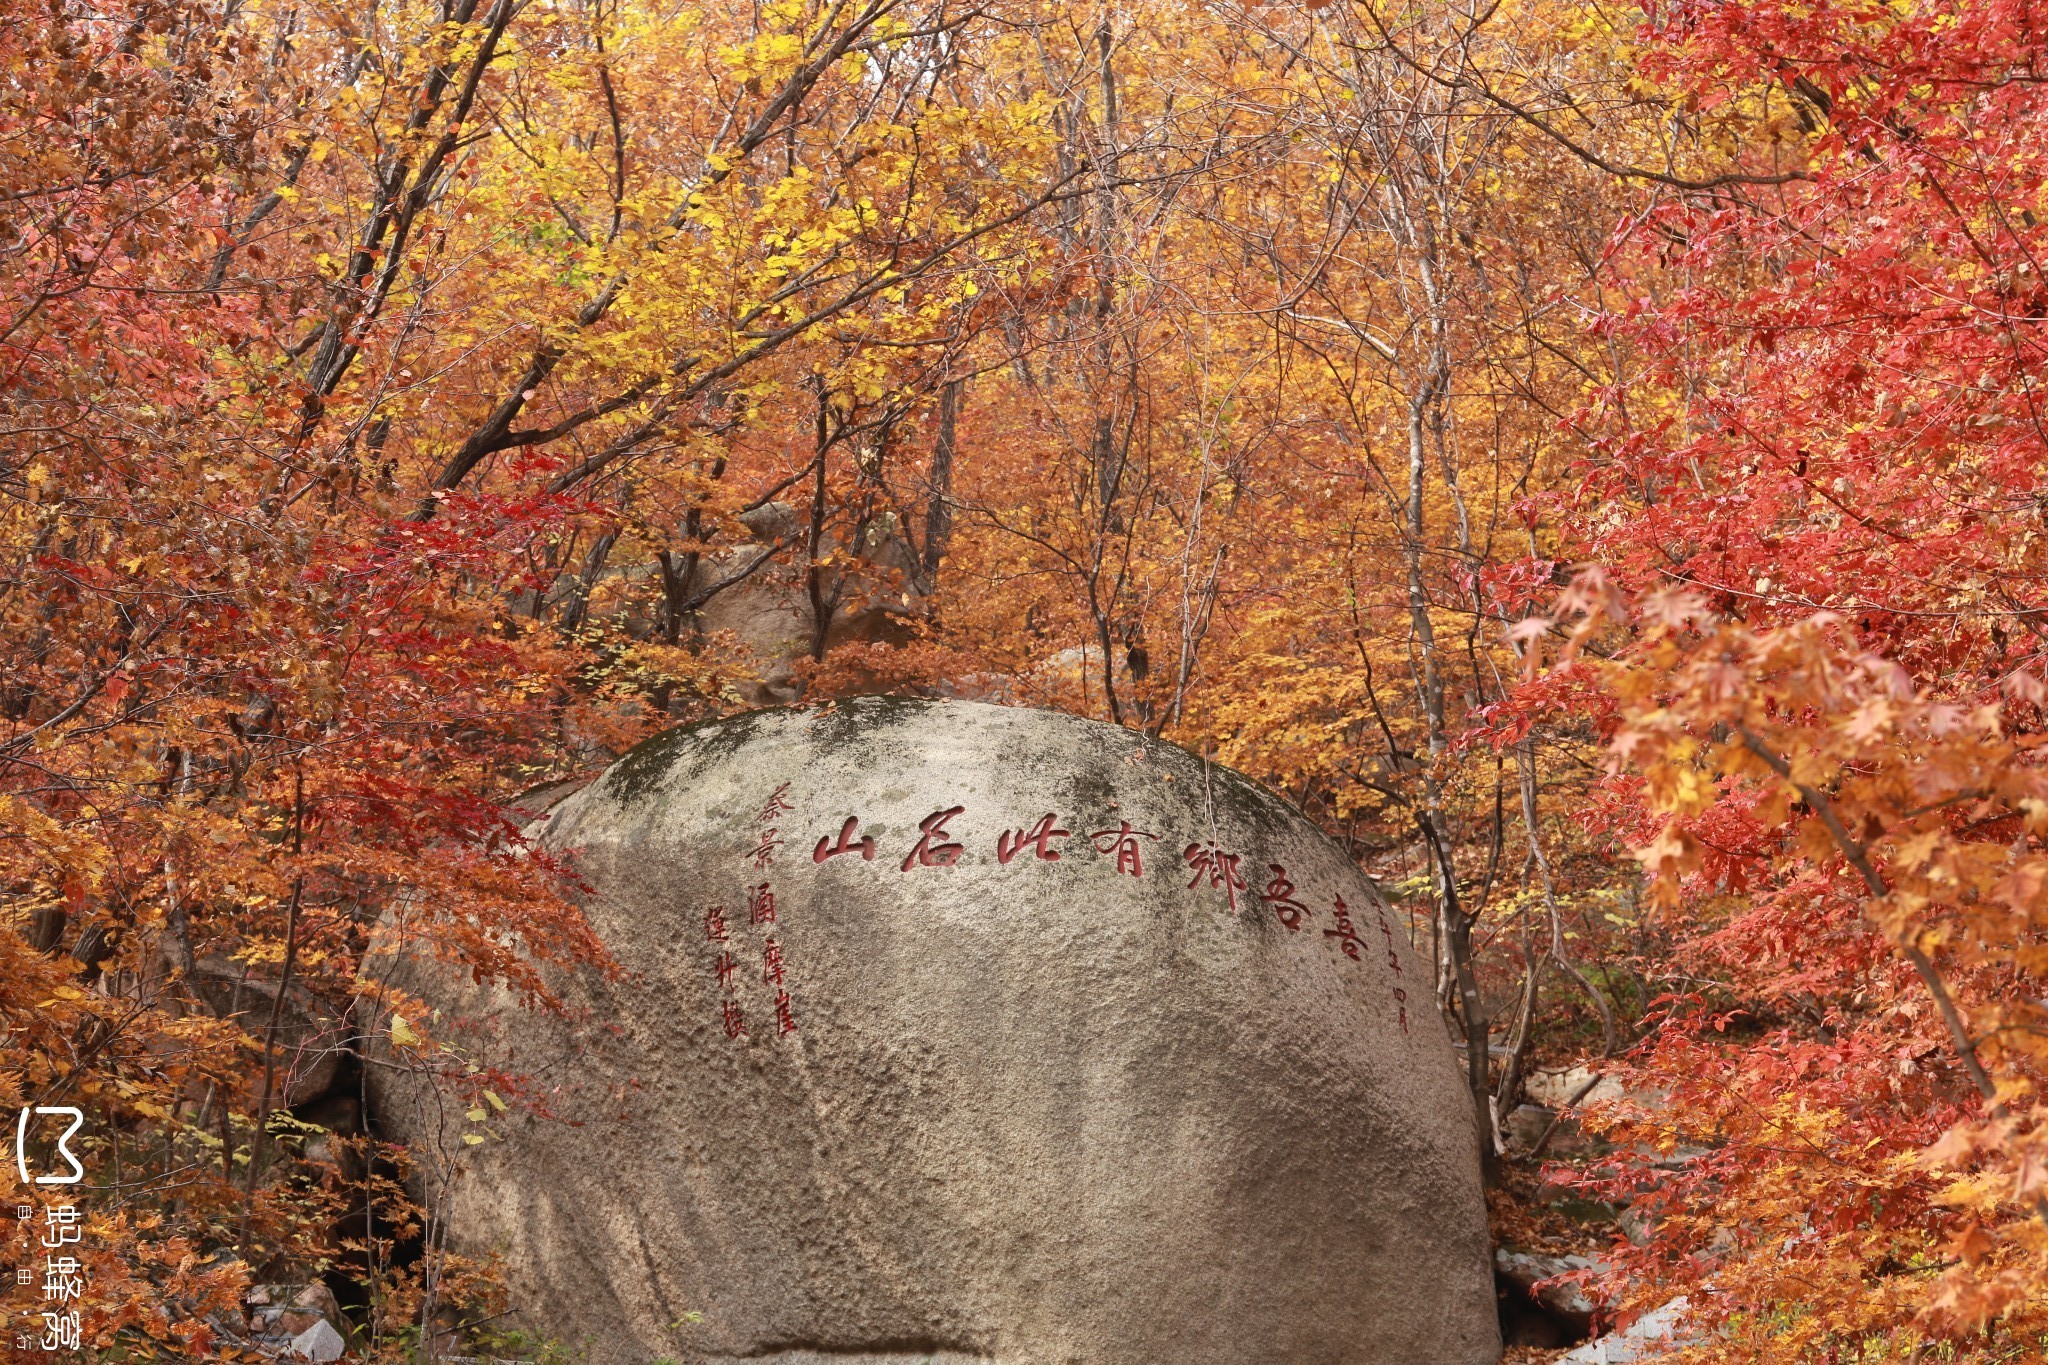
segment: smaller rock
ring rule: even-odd
[[[294,1355],[317,1362],[327,1362],[340,1359],[346,1353],[347,1343],[331,1324],[322,1318],[310,1328],[292,1339],[291,1350]]]
[[[1550,1284],[1542,1283],[1574,1270],[1605,1268],[1601,1264],[1582,1256],[1555,1256],[1515,1251],[1503,1248],[1496,1251],[1496,1267],[1500,1278],[1518,1289],[1581,1339],[1590,1329],[1595,1309],[1594,1302],[1575,1284]]]
[[[1502,1135],[1512,1151],[1529,1151],[1549,1127],[1554,1111],[1540,1105],[1523,1104],[1515,1107],[1502,1122]]]
[[[232,1344],[238,1344],[244,1341],[249,1330],[246,1320],[236,1315],[224,1312],[215,1312],[207,1315],[206,1321],[222,1339]]]
[[[1655,1220],[1652,1215],[1632,1205],[1620,1210],[1616,1216],[1617,1227],[1632,1244],[1639,1246],[1648,1245],[1655,1231]]]
[[[331,1291],[324,1283],[314,1282],[297,1289],[289,1298],[289,1306],[280,1317],[285,1330],[296,1336],[309,1330],[321,1319],[339,1327],[343,1319],[338,1304]]]
[[[1565,1068],[1538,1068],[1529,1072],[1523,1083],[1523,1091],[1531,1101],[1553,1110],[1602,1104],[1623,1098],[1626,1092],[1620,1081],[1611,1076],[1602,1075],[1595,1083],[1593,1069],[1584,1065]],[[1590,1089],[1586,1089],[1588,1082],[1593,1082]]]
[[[1688,1300],[1681,1295],[1638,1319],[1625,1331],[1611,1334],[1586,1343],[1559,1359],[1556,1365],[1633,1365],[1691,1343],[1691,1338],[1679,1339],[1677,1326],[1688,1307]]]

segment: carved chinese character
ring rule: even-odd
[[[781,814],[789,812],[794,807],[784,799],[791,783],[785,781],[774,791],[758,813],[757,820],[761,823],[768,823],[776,819]]]
[[[774,852],[783,842],[778,836],[779,830],[772,827],[761,831],[759,844],[747,856],[751,857],[755,870],[764,869],[772,864]]]
[[[764,882],[748,890],[748,907],[751,924],[758,925],[777,922],[776,899],[769,883]]]
[[[1262,904],[1272,909],[1281,922],[1292,931],[1298,932],[1303,918],[1313,916],[1307,907],[1294,898],[1296,888],[1281,864],[1273,863],[1268,866],[1273,875],[1260,897]]]
[[[931,814],[920,822],[920,839],[903,861],[899,870],[907,872],[914,866],[952,866],[956,864],[964,847],[960,843],[946,841],[946,822],[965,811],[963,806],[954,806]]]
[[[713,906],[704,915],[704,925],[707,941],[716,942],[728,942],[727,927],[722,906]]]
[[[776,1016],[779,1034],[789,1034],[797,1031],[797,1024],[793,1017],[790,992],[784,989],[778,991],[776,997]]]
[[[1246,886],[1239,869],[1241,855],[1223,852],[1216,844],[1191,843],[1184,851],[1184,860],[1196,873],[1188,884],[1189,890],[1198,887],[1206,876],[1210,887],[1225,889],[1228,902],[1232,911],[1236,911],[1236,892]]]
[[[1116,858],[1116,872],[1141,878],[1143,874],[1140,838],[1157,840],[1160,835],[1135,829],[1128,821],[1120,821],[1118,830],[1097,831],[1090,835],[1091,844],[1102,854],[1114,853]]]
[[[852,836],[859,823],[857,817],[848,817],[844,822],[835,841],[828,838],[820,838],[813,853],[814,863],[822,864],[829,858],[852,852],[858,852],[863,860],[871,861],[875,855],[875,841],[870,835],[855,841]]]
[[[747,1034],[742,1011],[736,1001],[729,999],[721,1001],[722,1028],[729,1039],[736,1039]]]
[[[1386,939],[1389,966],[1394,973],[1399,974],[1401,970],[1393,934],[1383,911],[1376,911],[1378,923]]]
[[[736,961],[730,952],[721,951],[715,961],[715,972],[721,990],[729,990],[732,984]]]
[[[1404,1034],[1409,1033],[1409,1026],[1405,1008],[1406,992],[1398,986],[1392,991],[1397,1002],[1399,1025]]]
[[[1334,899],[1333,914],[1338,926],[1335,930],[1324,930],[1325,936],[1338,938],[1345,954],[1354,961],[1360,958],[1360,940],[1348,914],[1348,907],[1340,894]]]
[[[763,982],[769,984],[781,984],[784,980],[784,961],[781,947],[777,939],[771,937],[766,940],[763,952]]]
[[[997,848],[999,864],[1006,865],[1026,847],[1034,849],[1038,859],[1046,861],[1059,861],[1062,854],[1049,847],[1049,841],[1056,838],[1063,839],[1070,836],[1070,830],[1054,827],[1056,813],[1047,813],[1027,831],[1022,829],[1004,832],[998,835]]]

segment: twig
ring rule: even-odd
[[[1603,1078],[1603,1072],[1594,1071],[1587,1080],[1553,1115],[1549,1123],[1522,1159],[1529,1161],[1537,1159],[1565,1117],[1567,1112],[1581,1102]]]
[[[1856,870],[1874,897],[1885,900],[1891,892],[1871,861],[1867,848],[1850,834],[1826,794],[1791,777],[1791,766],[1745,726],[1737,726],[1743,745],[1797,791],[1816,814],[1848,862]],[[1898,946],[1928,989],[1949,1032],[1959,1059],[1995,1117],[2003,1117],[2005,1111],[1997,1096],[1997,1087],[1983,1067],[1967,1029],[1942,980],[1929,958],[1913,942],[1901,940]]]

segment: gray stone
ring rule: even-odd
[[[1588,1342],[1560,1358],[1557,1365],[1630,1365],[1651,1360],[1697,1341],[1695,1337],[1680,1334],[1679,1326],[1690,1304],[1682,1295],[1643,1315],[1624,1331],[1607,1335]]]
[[[335,1328],[323,1319],[318,1321],[292,1339],[290,1349],[293,1355],[317,1362],[327,1362],[339,1359],[347,1351],[346,1341]]]
[[[1586,1108],[1614,1102],[1629,1094],[1616,1077],[1598,1073],[1591,1067],[1579,1065],[1559,1068],[1533,1068],[1523,1080],[1523,1091],[1530,1101],[1551,1109]]]
[[[1527,1152],[1549,1131],[1554,1142],[1557,1134],[1550,1129],[1555,1116],[1554,1111],[1538,1105],[1525,1104],[1516,1106],[1502,1123],[1503,1136],[1511,1152]]]
[[[551,812],[544,842],[575,854],[592,924],[629,975],[556,979],[572,1018],[558,1022],[402,957],[381,969],[435,1007],[469,1050],[533,1075],[551,1117],[462,1118],[465,1102],[403,1072],[375,1066],[385,1129],[460,1163],[448,1213],[459,1249],[503,1252],[514,1300],[531,1326],[605,1361],[687,1360],[894,1365],[926,1360],[1033,1365],[1479,1365],[1500,1350],[1473,1121],[1451,1049],[1430,1004],[1428,959],[1345,854],[1284,803],[1240,777],[1134,732],[1050,712],[874,699],[817,710],[755,713],[649,740]],[[775,896],[772,923],[748,912],[763,883]],[[788,991],[780,1024],[770,943]],[[1210,849],[1240,858],[1237,885]]]
[[[259,1041],[269,1035],[273,1018],[276,1022],[272,1101],[274,1108],[295,1105],[318,1097],[333,1087],[351,1030],[347,1022],[298,986],[287,990],[280,1006],[276,981],[252,973],[248,967],[220,957],[198,961],[187,985],[220,1017],[233,1020]]]
[[[1606,1265],[1582,1256],[1557,1256],[1500,1248],[1495,1253],[1495,1265],[1500,1278],[1561,1322],[1573,1328],[1581,1339],[1590,1328],[1597,1307],[1575,1283],[1544,1283],[1558,1276],[1577,1270],[1607,1270]]]
[[[796,666],[810,659],[815,626],[805,554],[779,554],[711,598],[696,615],[702,630],[727,637],[757,678],[731,680],[749,704],[774,705],[797,697]],[[870,525],[850,548],[829,531],[821,544],[822,590],[832,609],[828,618],[827,645],[858,641],[903,642],[915,637],[911,624],[924,613],[924,598],[915,581],[916,554],[887,514]],[[750,569],[768,544],[801,545],[808,531],[800,513],[785,503],[771,503],[741,518],[760,544],[736,546],[706,556],[691,587],[698,591]]]

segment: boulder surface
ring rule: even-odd
[[[1069,715],[968,703],[869,699],[809,710],[765,711],[667,733],[641,745],[547,816],[544,843],[574,856],[592,924],[630,975],[563,979],[566,1021],[401,964],[405,983],[475,1031],[473,1047],[534,1078],[551,1116],[514,1113],[477,1146],[455,1142],[462,1104],[402,1076],[382,1084],[386,1131],[462,1154],[449,1214],[457,1249],[500,1252],[528,1324],[605,1362],[1095,1365],[1475,1365],[1498,1358],[1493,1282],[1471,1114],[1447,1038],[1431,1007],[1429,959],[1345,854],[1299,814],[1251,782],[1166,743]]]

